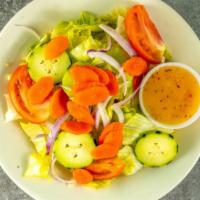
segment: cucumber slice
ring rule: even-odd
[[[74,86],[74,81],[69,71],[70,70],[67,70],[64,75],[62,81],[62,87],[69,97],[73,96],[72,89],[73,84]]]
[[[93,158],[91,154],[91,152],[95,147],[94,141],[93,140],[90,134],[85,134],[77,135],[67,132],[63,132],[61,133],[60,133],[58,138],[55,142],[54,147],[54,151],[57,161],[62,165],[67,168],[82,168],[87,166],[91,164],[93,160]]]
[[[156,132],[151,132],[144,134],[141,138],[137,140],[137,142],[135,146],[135,154],[137,158],[140,162],[146,166],[151,167],[160,167],[165,165],[169,163],[173,160],[174,160],[178,151],[178,146],[173,136],[169,134],[165,133],[162,133],[158,131]]]
[[[27,60],[29,71],[29,73],[32,79],[36,81],[45,76],[52,76],[56,84],[62,81],[63,76],[65,72],[71,64],[70,59],[67,53],[65,52],[58,57],[54,59],[50,60],[46,60],[44,56],[44,51],[45,45],[41,46],[39,46],[33,50],[31,54],[28,56]]]

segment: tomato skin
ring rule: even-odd
[[[32,105],[28,102],[27,98],[27,94],[28,90],[33,84],[33,82],[28,74],[27,65],[20,65],[15,71],[12,75],[10,80],[8,84],[8,90],[11,101],[13,105],[16,110],[24,119],[29,121],[33,123],[40,123],[46,121],[49,117],[49,105],[48,101],[44,102],[43,104],[37,105]]]
[[[125,167],[125,162],[118,158],[112,158],[114,159],[109,159],[99,160],[94,162],[89,166],[85,168],[92,174],[92,175],[95,180],[104,180],[113,178],[119,176],[123,171]]]
[[[164,54],[166,48],[162,38],[157,28],[151,19],[147,11],[143,5],[136,5],[134,6],[128,10],[125,21],[126,32],[129,39],[133,47],[141,57],[142,57],[150,63],[154,64],[158,64],[161,63],[163,58]]]

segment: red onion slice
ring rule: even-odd
[[[56,174],[55,168],[56,160],[55,156],[53,156],[52,159],[50,168],[50,172],[53,178],[58,181],[65,184],[74,184],[75,182],[75,180],[71,179],[72,180],[67,180],[60,177]]]
[[[86,53],[88,53],[89,57],[94,58],[99,58],[110,64],[113,68],[117,70],[122,78],[124,83],[124,96],[126,95],[127,91],[127,82],[125,74],[123,69],[119,63],[111,56],[107,54],[104,52],[92,50],[90,50]]]
[[[108,103],[112,97],[108,97],[103,103],[100,103],[96,106],[98,107],[98,111],[103,122],[104,127],[110,123],[110,120],[108,115],[106,111],[106,107]]]
[[[120,106],[116,104],[112,106],[113,110],[117,115],[119,120],[119,122],[123,123],[124,121],[124,116],[123,112],[120,107]]]
[[[133,93],[123,100],[119,102],[112,105],[113,110],[117,115],[120,122],[124,122],[124,116],[123,112],[120,107],[126,104],[133,98],[137,95],[139,88],[139,86]]]
[[[135,50],[132,47],[128,40],[127,40],[118,33],[117,31],[110,27],[106,25],[102,24],[101,24],[98,26],[113,38],[127,53],[130,57],[135,56],[136,54]]]
[[[65,122],[68,119],[69,115],[70,114],[65,114],[67,115],[64,115],[58,119],[57,120],[53,126],[52,128],[51,126],[51,131],[48,136],[47,139],[47,145],[46,143],[47,150],[47,154],[49,154],[51,150],[51,148],[55,140],[55,139],[57,136],[60,129],[61,124]]]

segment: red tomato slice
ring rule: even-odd
[[[89,166],[85,168],[92,174],[92,175],[95,180],[104,180],[113,178],[118,176],[123,172],[125,165],[124,161],[118,158],[115,158],[111,159],[99,160],[94,162]]]
[[[147,11],[143,5],[137,5],[130,8],[126,16],[125,22],[126,30],[127,35],[133,47],[141,57],[142,57],[151,63],[156,64],[161,63],[166,48],[162,38],[158,30],[153,22],[150,17]]]
[[[33,84],[33,82],[30,77],[27,70],[27,66],[25,65],[20,65],[15,71],[12,75],[12,76],[9,82],[8,89],[10,98],[12,103],[16,110],[24,119],[34,123],[40,123],[46,121],[49,117],[49,103],[50,102],[46,101],[42,104],[36,105],[32,105],[28,102],[27,98],[27,94],[28,90]]]

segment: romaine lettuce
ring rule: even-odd
[[[136,113],[137,114],[133,114],[131,118],[125,123],[124,130],[124,135],[123,144],[125,145],[129,145],[133,144],[133,143],[139,136],[145,132],[150,130],[154,130],[156,128],[154,124],[147,119],[147,118],[140,114]]]
[[[29,123],[20,122],[20,125],[23,130],[29,138],[30,140],[33,144],[37,152],[41,155],[45,155],[46,153],[46,136],[49,132],[49,129],[45,126],[37,124]]]
[[[26,170],[24,174],[25,177],[35,177],[44,178],[48,178],[49,174],[50,162],[50,156],[43,156],[37,153],[31,153],[28,160],[28,164]]]
[[[125,146],[121,149],[120,149],[117,156],[121,159],[126,163],[126,166],[123,172],[124,175],[129,176],[127,175],[132,175],[134,174],[144,166],[138,161],[137,160],[133,152],[133,149],[129,146]]]

